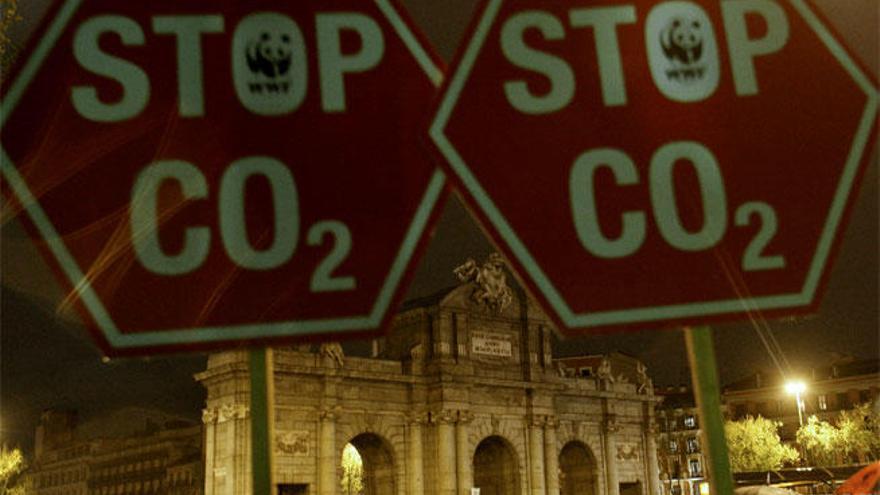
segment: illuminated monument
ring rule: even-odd
[[[535,494],[592,495],[657,495],[659,491],[653,388],[626,372],[618,374],[613,359],[606,359],[590,377],[553,358],[550,320],[532,302],[507,287],[499,259],[492,257],[482,266],[470,261],[455,271],[463,282],[451,290],[405,304],[393,321],[389,335],[374,350],[374,358],[344,356],[339,345],[324,345],[314,353],[309,346],[275,349],[275,480],[282,494],[334,495],[342,493],[340,461],[345,444],[354,444],[363,458],[365,495],[470,495],[473,487],[482,495]],[[230,351],[211,355],[207,369],[196,377],[209,391],[205,411],[205,495],[236,495],[250,493],[248,352]]]

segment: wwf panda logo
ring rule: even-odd
[[[720,79],[720,65],[718,48],[713,23],[705,9],[690,0],[668,0],[658,4],[649,12],[645,22],[645,41],[651,75],[657,88],[669,99],[680,102],[697,102],[709,98],[717,89]]]
[[[284,33],[275,33],[263,31],[258,38],[250,41],[246,48],[246,58],[249,69],[255,74],[262,74],[267,77],[272,78],[286,75],[290,69],[292,61],[291,35]]]
[[[665,55],[671,62],[686,65],[691,65],[700,61],[703,49],[703,30],[701,24],[698,20],[675,17],[669,23],[660,33],[660,41]]]

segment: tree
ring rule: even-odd
[[[838,428],[841,433],[842,442],[847,446],[846,453],[850,456],[850,460],[862,463],[875,460],[880,460],[880,410],[866,403],[847,411],[841,411],[838,421]]]
[[[754,417],[749,416],[743,420],[726,422],[725,429],[729,452],[731,468],[734,472],[751,471],[763,471],[781,468],[784,464],[796,462],[799,458],[797,451],[793,448],[782,443],[777,431],[781,424],[764,418],[760,416]]]
[[[841,411],[836,421],[836,425],[820,420],[814,416],[810,417],[806,425],[798,430],[797,441],[807,454],[812,463],[823,465],[831,465],[847,463],[862,463],[880,459],[880,413],[868,404],[862,404],[850,410]]]
[[[361,456],[355,447],[351,444],[347,444],[344,449],[341,463],[342,471],[342,475],[341,486],[343,495],[360,495],[364,489],[363,482],[363,464]]]
[[[0,71],[5,72],[11,62],[17,53],[18,48],[14,42],[9,38],[9,28],[15,23],[22,19],[18,12],[18,0],[0,0]]]
[[[835,426],[827,422],[819,420],[815,415],[809,417],[807,423],[797,430],[797,442],[802,449],[807,459],[812,465],[825,466],[835,465],[840,462],[839,458],[841,453],[837,448],[841,441],[840,432]]]
[[[19,490],[14,486],[18,476],[25,469],[26,465],[24,457],[20,449],[16,448],[11,449],[4,445],[0,447],[0,495],[10,494]]]

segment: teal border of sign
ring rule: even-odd
[[[834,235],[840,225],[870,134],[878,108],[878,91],[845,50],[803,0],[790,0],[790,4],[796,9],[867,96],[867,103],[845,164],[843,174],[830,209],[815,253],[802,289],[797,293],[758,297],[586,313],[575,313],[561,295],[468,167],[445,133],[446,126],[504,0],[490,0],[476,26],[473,37],[463,53],[459,67],[451,78],[429,132],[432,139],[484,213],[564,324],[570,328],[585,328],[632,324],[672,319],[717,315],[747,310],[768,310],[809,305],[813,301],[832,249]]]
[[[311,335],[317,333],[328,334],[378,329],[388,309],[394,293],[401,281],[445,184],[445,175],[439,168],[434,172],[388,275],[369,314],[362,316],[227,326],[162,330],[132,334],[121,333],[86,277],[73,257],[6,152],[0,144],[0,171],[47,244],[49,250],[59,263],[63,274],[69,279],[74,292],[84,304],[111,347],[120,350],[148,347]],[[0,105],[0,134],[7,119],[82,2],[82,0],[67,0],[61,7],[31,56]],[[444,73],[434,62],[389,0],[375,0],[376,4],[434,85],[440,87]]]

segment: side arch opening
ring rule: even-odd
[[[490,436],[480,442],[475,451],[473,461],[474,486],[480,489],[481,495],[517,495],[521,493],[519,468],[516,453],[511,443],[499,436]]]
[[[559,465],[560,477],[559,481],[560,495],[597,495],[597,462],[589,447],[579,441],[573,441],[566,444],[561,451],[559,457]]]
[[[374,433],[362,433],[351,439],[344,449],[341,461],[342,465],[340,482],[343,495],[384,495],[396,493],[394,461],[391,448],[387,441]]]

